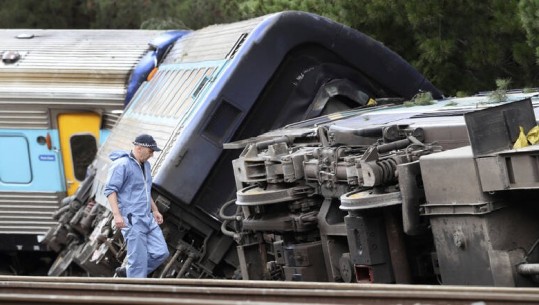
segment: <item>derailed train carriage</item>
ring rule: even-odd
[[[0,253],[19,259],[28,256],[33,260],[48,251],[41,242],[50,227],[57,223],[52,217],[63,199],[74,194],[80,182],[84,180],[87,166],[93,161],[99,145],[104,142],[124,107],[145,77],[159,61],[170,43],[184,32],[178,31],[173,32],[134,30],[64,30],[2,29],[0,35],[0,147]],[[24,262],[14,262],[10,267],[18,273],[28,272]],[[3,258],[0,268],[4,271],[9,260]]]
[[[244,279],[263,279],[381,283],[414,283],[497,286],[536,286],[539,273],[537,246],[539,242],[537,197],[538,181],[538,145],[513,149],[515,141],[527,143],[526,132],[533,143],[539,140],[535,129],[538,99],[538,93],[512,92],[499,100],[496,92],[465,98],[444,99],[426,106],[383,106],[369,110],[359,109],[296,123],[249,140],[226,144],[232,148],[245,147],[241,156],[233,162],[238,188],[235,213],[221,213],[225,223],[222,230],[237,241],[241,271]]]
[[[102,194],[109,163],[107,153],[118,148],[129,149],[131,139],[141,131],[152,133],[165,148],[153,163],[156,203],[165,216],[164,231],[172,255],[153,277],[228,278],[381,283],[430,283],[502,286],[536,286],[539,269],[536,191],[538,184],[537,146],[513,149],[515,141],[527,143],[526,135],[536,124],[537,93],[520,92],[484,94],[466,98],[441,99],[438,91],[399,57],[365,36],[325,19],[305,13],[287,12],[229,25],[211,27],[191,33],[177,42],[154,78],[142,86],[94,161],[90,175],[60,215],[59,225],[47,235],[47,245],[62,251],[49,274],[60,275],[76,264],[93,276],[110,275],[125,255],[120,233],[111,226],[112,218]]]
[[[125,254],[120,232],[110,225],[112,218],[103,190],[110,161],[107,156],[112,150],[132,148],[131,140],[139,133],[150,133],[164,149],[153,158],[154,194],[157,205],[165,216],[163,230],[172,255],[162,268],[153,273],[155,277],[230,278],[239,277],[239,262],[233,237],[221,232],[220,209],[235,197],[236,185],[230,162],[241,154],[239,149],[223,150],[223,143],[244,139],[293,122],[351,108],[363,108],[382,101],[410,99],[420,91],[429,92],[435,97],[441,97],[440,92],[404,60],[378,42],[352,29],[316,15],[299,12],[284,12],[226,25],[215,25],[187,34],[176,42],[151,80],[143,84],[113,130],[91,166],[88,176],[70,202],[58,213],[59,224],[49,231],[45,239],[46,245],[61,252],[48,274],[59,275],[68,272],[75,266],[81,267],[87,274],[94,276],[112,275],[114,268],[120,264]]]

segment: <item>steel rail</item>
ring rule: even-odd
[[[253,281],[212,280],[169,279],[129,279],[107,278],[67,278],[45,277],[18,277],[0,276],[0,302],[38,304],[64,303],[127,304],[248,304],[437,304],[539,304],[539,288],[511,288],[421,285],[391,285],[375,284],[369,285],[329,283],[283,282]]]

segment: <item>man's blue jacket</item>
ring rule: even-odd
[[[107,182],[104,191],[106,198],[113,192],[117,194],[119,210],[123,217],[127,217],[130,214],[136,216],[146,216],[151,214],[151,188],[152,184],[151,169],[149,162],[143,162],[145,178],[140,164],[129,152],[123,151],[114,151],[109,156],[113,162],[108,174]]]

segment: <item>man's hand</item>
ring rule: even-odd
[[[162,224],[163,222],[163,218],[162,214],[159,211],[155,210],[157,211],[153,211],[153,215],[155,219],[158,224]]]
[[[116,228],[121,229],[126,227],[126,225],[123,218],[119,213],[118,215],[114,215],[114,221]]]
[[[118,201],[116,192],[113,192],[107,197],[111,208],[112,213],[114,217],[114,223],[116,227],[116,228],[121,229],[126,227],[126,223],[125,223],[123,218],[120,213],[118,205]]]

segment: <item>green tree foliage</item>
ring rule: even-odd
[[[113,29],[124,28],[167,29],[197,29],[212,24],[233,22],[240,19],[236,2],[224,0],[171,1],[165,0],[132,0],[128,1],[122,0],[86,0],[89,14],[95,17],[91,25],[94,28],[109,28]]]
[[[149,8],[149,5],[143,0],[132,0],[128,1],[114,0],[87,0],[87,7],[88,13],[94,17],[91,24],[91,28],[120,29],[138,28],[143,20],[142,19],[142,14],[145,14]]]
[[[37,1],[31,0],[19,0],[15,1],[7,0],[0,0],[0,28],[41,28],[45,29],[56,28],[60,29],[75,28],[87,28],[88,24],[88,16],[83,13],[81,9],[85,1],[81,0],[66,1],[58,0]]]
[[[537,18],[539,15],[539,0],[520,0],[518,7],[518,14],[519,16],[526,35],[528,45],[534,49],[537,58],[539,58],[539,19]]]
[[[497,78],[510,78],[517,87],[524,87],[537,81],[537,67],[534,63],[533,50],[525,43],[526,39],[518,15],[518,3],[514,1],[494,0],[477,2],[461,1],[430,1],[426,3],[418,0],[405,1],[404,8],[413,30],[413,34],[418,52],[418,57],[410,61],[430,79],[445,91],[453,94],[455,90],[462,90],[472,93],[478,90],[492,89]]]
[[[539,0],[521,0],[517,1],[497,0],[474,1],[456,0],[408,0],[404,1],[384,0],[184,0],[180,1],[158,0],[16,0],[0,0],[0,27],[9,28],[96,28],[114,29],[129,28],[160,29],[197,29],[211,24],[226,23],[286,10],[297,10],[315,13],[357,29],[382,42],[412,64],[447,95],[451,95],[496,89],[495,79],[511,79],[513,88],[526,87],[535,87],[539,77],[537,59],[539,55]]]
[[[237,1],[223,0],[199,0],[195,1],[184,1],[181,5],[176,8],[175,15],[180,17],[191,29],[198,29],[208,25],[223,23],[228,23],[240,20],[241,17],[237,5]]]
[[[338,15],[341,8],[339,5],[340,0],[328,0],[324,1],[320,0],[304,0],[300,1],[288,0],[244,0],[242,1],[238,1],[237,7],[241,10],[241,16],[245,19],[277,12],[291,10],[304,11],[313,13],[333,19],[337,21],[341,19]]]
[[[518,2],[501,0],[477,1],[450,0],[430,1],[413,0],[401,1],[377,0],[369,1],[349,1],[346,12],[361,12],[356,19],[351,14],[347,15],[348,23],[381,41],[409,61],[447,94],[454,95],[460,92],[473,93],[477,91],[494,89],[496,78],[511,78],[515,87],[532,86],[538,79],[538,71],[532,48],[526,44],[526,38],[518,14]]]

